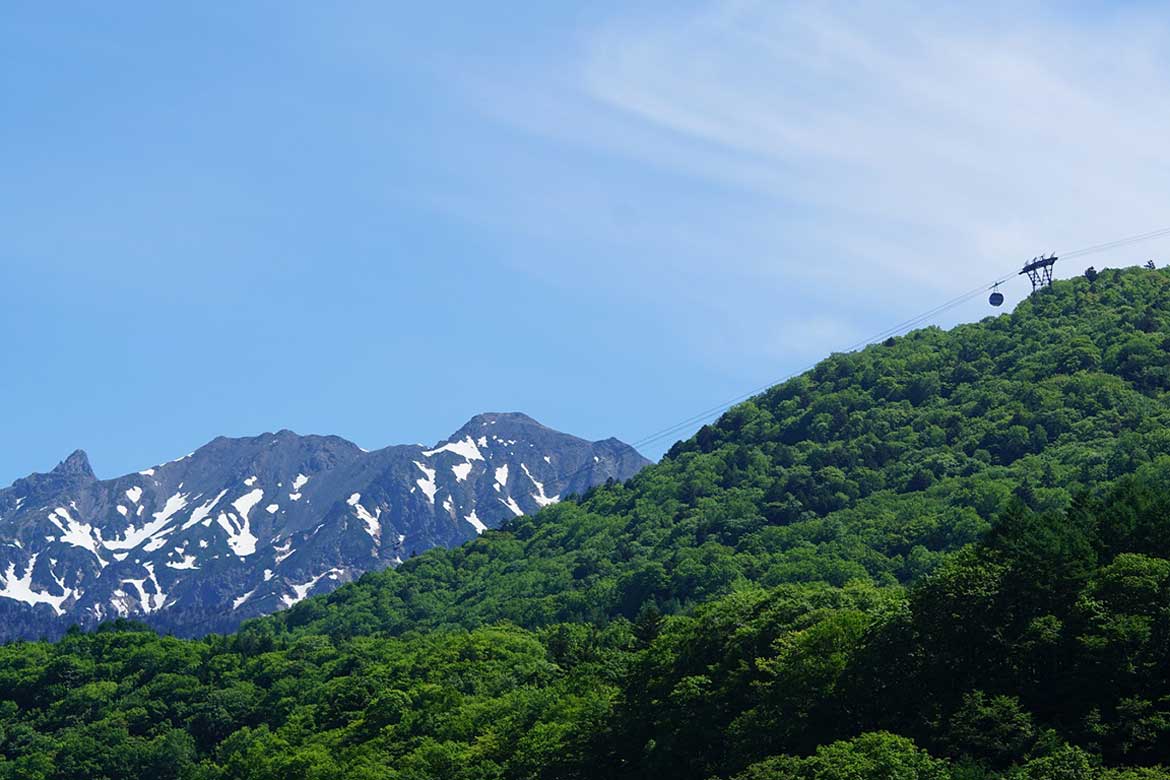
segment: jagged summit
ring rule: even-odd
[[[95,477],[87,455],[84,450],[77,449],[55,467],[50,473],[70,476]]]
[[[458,429],[455,436],[478,431],[482,433],[484,429],[493,428],[496,432],[528,430],[553,431],[525,413],[513,412],[503,413],[491,412],[478,414],[474,416]]]
[[[516,423],[523,424],[533,424],[542,427],[546,427],[528,415],[521,412],[484,412],[473,416],[463,427],[478,424]]]

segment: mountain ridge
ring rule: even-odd
[[[70,616],[87,626],[110,617],[137,617],[166,630],[187,634],[231,628],[241,620],[294,604],[312,592],[324,592],[373,568],[395,564],[432,546],[457,544],[524,511],[532,511],[609,478],[624,479],[649,462],[616,439],[592,442],[555,431],[520,413],[483,413],[433,445],[391,445],[370,452],[341,437],[282,430],[243,437],[218,436],[186,456],[100,481],[83,450],[76,450],[49,471],[18,479],[0,495],[0,611],[15,628],[0,632],[5,638],[59,632]]]

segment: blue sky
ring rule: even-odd
[[[77,3],[66,12],[33,2],[0,8],[0,328],[5,363],[0,386],[0,483],[53,465],[76,447],[87,449],[100,476],[112,476],[180,456],[217,435],[247,435],[281,428],[346,436],[364,447],[441,439],[478,411],[520,410],[569,433],[634,440],[792,371],[1050,250],[1067,250],[1170,224],[1168,13],[1158,5],[984,6],[976,17],[959,6],[748,2],[512,4],[451,3],[436,11],[418,4],[275,2],[229,4]],[[1170,258],[1165,240],[1090,259],[1099,267]],[[941,320],[946,325],[989,313],[978,300]],[[645,448],[656,458],[670,440]]]

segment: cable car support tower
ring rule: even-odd
[[[1054,253],[1046,257],[1042,256],[1033,259],[1027,263],[1019,273],[1019,275],[1027,275],[1032,283],[1033,293],[1040,289],[1052,286],[1052,268],[1058,258]]]

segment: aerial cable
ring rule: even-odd
[[[838,351],[847,353],[914,327],[922,322],[970,300],[986,291],[991,285],[1005,281],[1001,279],[991,283],[978,286],[940,305]],[[819,361],[793,372],[778,381],[774,381],[729,400],[641,439],[631,445],[636,448],[658,440],[679,430],[723,411],[735,404],[759,394],[776,385],[781,384],[815,367]]]
[[[911,329],[934,317],[966,302],[987,290],[995,290],[1017,273],[1013,271],[1006,275],[967,291],[933,308],[838,351],[848,353]],[[782,378],[735,397],[640,439],[630,445],[636,449],[677,434],[691,426],[724,412],[736,404],[760,394],[772,387],[786,382],[815,368],[819,361],[788,374]],[[1165,236],[1170,236],[1170,227],[1159,229],[1062,253],[1061,257],[1067,258],[1083,256]],[[561,481],[568,480],[591,468],[590,464],[558,479]]]
[[[972,289],[944,303],[845,348],[839,352],[850,352],[901,333],[968,301],[976,296],[1010,280],[1017,272],[1013,271],[988,283]],[[710,408],[640,439],[631,445],[637,448],[657,441],[722,412],[734,405],[757,395],[776,385],[786,382],[814,368],[819,361],[789,374],[783,378],[740,395],[721,404]],[[1158,229],[1062,253],[1060,257],[1066,258],[1080,257],[1136,243],[1170,235],[1170,227]]]
[[[989,290],[995,291],[997,287],[1014,277],[1018,272],[1014,270],[1007,274],[965,292],[935,307],[842,349],[837,353],[847,353],[907,331],[964,303]],[[667,437],[676,435],[689,427],[726,411],[731,407],[811,370],[822,361],[818,360],[812,364],[788,374],[782,378],[737,396],[633,442],[630,446],[637,449]],[[1058,257],[1067,258],[1080,257],[1170,235],[1170,226],[1134,235],[1062,253]],[[559,478],[560,482],[568,480],[591,468],[590,464],[581,469]]]
[[[980,286],[925,312],[847,347],[840,351],[849,352],[873,342],[881,340],[899,331],[912,327],[922,321],[963,303],[986,290],[988,285]],[[815,367],[816,363],[788,375],[777,382],[773,382],[743,394],[643,438],[632,445],[636,447],[656,440],[680,428],[705,418],[734,404],[758,394],[777,384],[787,381],[797,375]]]
[[[1165,236],[1170,236],[1170,227],[1131,236],[1113,241],[1063,253],[1061,257],[1068,258],[1077,257],[1124,246]]]

